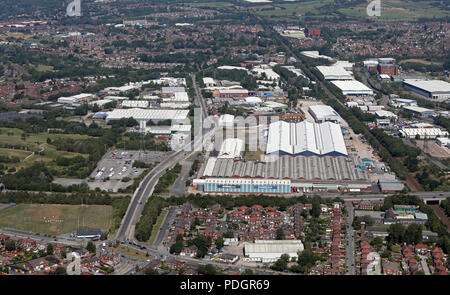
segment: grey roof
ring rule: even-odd
[[[251,161],[247,161],[239,159],[220,159],[210,158],[211,161],[215,161],[212,173],[203,173],[201,177],[226,178],[232,177],[237,178],[260,178],[283,179],[314,181],[368,181],[368,173],[356,167],[362,163],[359,159],[352,157],[346,157],[310,156],[306,157],[300,156],[294,157],[286,156],[279,158],[273,162]]]

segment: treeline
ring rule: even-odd
[[[143,242],[147,241],[150,238],[153,227],[158,217],[161,213],[163,208],[167,206],[167,203],[160,197],[156,196],[152,196],[147,202],[144,207],[142,214],[142,216],[139,221],[136,225],[135,232],[135,236],[138,241]]]
[[[419,206],[420,211],[427,214],[428,218],[426,225],[428,229],[439,234],[439,238],[437,242],[440,247],[442,247],[445,253],[450,253],[450,235],[445,224],[437,217],[432,209],[427,205],[417,196],[400,194],[395,195],[386,197],[383,205],[380,209],[384,211],[393,208],[394,205],[412,205]]]
[[[173,168],[169,170],[159,179],[157,184],[154,189],[154,194],[167,193],[169,192],[169,188],[175,181],[178,177],[180,172],[181,172],[182,167],[178,162]]]
[[[341,198],[322,198],[318,196],[311,197],[307,196],[294,197],[290,198],[282,198],[263,195],[247,195],[235,197],[229,195],[221,196],[209,196],[206,198],[199,194],[182,197],[171,197],[165,200],[171,205],[181,205],[187,201],[200,208],[208,208],[215,204],[219,204],[226,209],[232,209],[233,207],[246,206],[250,207],[254,205],[261,205],[264,207],[270,206],[274,207],[278,207],[281,211],[285,211],[289,207],[298,203],[307,203],[314,204],[317,202],[320,204],[326,204],[330,205],[334,202],[344,203]]]
[[[0,203],[14,203],[19,204],[23,203],[28,204],[34,203],[41,204],[57,204],[78,205],[82,204],[89,205],[112,205],[112,198],[106,192],[100,192],[92,191],[87,193],[73,193],[70,195],[59,193],[42,193],[20,192],[4,192],[0,194]]]
[[[115,197],[117,198],[112,198],[111,202],[112,208],[112,218],[111,231],[115,231],[114,230],[119,228],[122,220],[126,212],[131,199],[130,197]]]

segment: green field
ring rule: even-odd
[[[12,228],[20,230],[37,232],[44,234],[57,235],[69,233],[77,230],[77,224],[81,227],[100,228],[104,230],[109,229],[112,218],[112,207],[104,205],[67,205],[45,204],[19,204],[17,206],[0,211],[0,228]]]
[[[55,134],[45,133],[31,134],[24,139],[21,135],[25,132],[16,128],[0,128],[0,155],[13,156],[19,157],[21,161],[18,163],[11,163],[5,164],[9,167],[14,167],[17,169],[30,166],[36,161],[45,161],[50,167],[53,166],[57,169],[56,165],[51,163],[59,156],[72,157],[79,155],[81,155],[88,158],[88,155],[83,155],[78,153],[74,153],[63,151],[57,151],[55,146],[47,143],[47,137],[53,140],[59,137],[77,139],[87,139],[91,137],[85,135],[69,134]],[[5,148],[4,144],[18,145],[29,148],[27,150]],[[33,152],[37,152],[39,151],[43,151],[44,155],[33,154],[35,155],[30,156]]]
[[[361,4],[354,7],[344,8],[337,10],[347,16],[361,18],[368,18],[380,21],[414,21],[423,18],[440,18],[450,16],[450,11],[446,10],[442,7],[436,6],[441,2],[440,1],[433,0],[381,0],[381,15],[378,17],[368,17],[366,11],[367,4]]]
[[[429,19],[446,17],[450,16],[450,11],[444,7],[439,0],[381,0],[381,16],[377,17],[373,16],[368,16],[366,10],[369,2],[356,4],[349,3],[336,7],[330,6],[335,2],[332,0],[310,0],[308,1],[298,1],[287,3],[263,3],[251,7],[258,14],[271,20],[290,21],[294,21],[313,16],[318,20],[325,20],[331,16],[344,15],[348,17],[362,19],[371,19],[377,21],[414,21],[424,17]]]

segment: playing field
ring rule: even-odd
[[[72,232],[77,230],[78,225],[80,227],[99,228],[105,230],[109,229],[112,218],[112,207],[104,205],[67,205],[45,204],[18,204],[20,205],[0,211],[0,228],[11,228],[45,234],[58,235]]]

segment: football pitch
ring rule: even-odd
[[[80,228],[99,228],[103,230],[109,229],[112,221],[112,207],[104,205],[70,205],[48,204],[21,204],[4,210],[0,212],[0,228],[10,228],[44,234],[57,235],[73,232]]]

